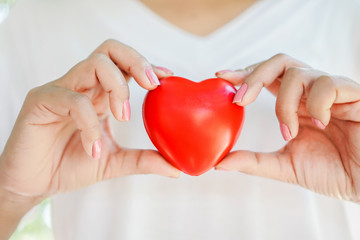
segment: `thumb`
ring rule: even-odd
[[[226,156],[215,168],[216,170],[239,171],[248,174],[278,180],[289,183],[298,184],[298,181],[295,166],[289,153],[281,153],[277,152],[269,153],[259,153],[248,151],[235,151]]]
[[[105,175],[103,177],[104,180],[114,178],[130,175],[137,174],[155,174],[174,178],[178,178],[180,174],[179,170],[173,166],[162,157],[161,154],[156,151],[152,150],[128,149],[120,149],[119,151],[110,155],[108,164],[105,167],[104,171]]]

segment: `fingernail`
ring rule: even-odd
[[[327,127],[319,120],[314,118],[312,118],[312,122],[319,128],[323,130],[324,129]]]
[[[152,85],[160,85],[159,79],[157,77],[152,68],[147,68],[146,70],[146,74],[149,80]]]
[[[169,175],[167,176],[171,178],[178,179],[180,176],[180,172],[181,171],[177,172],[174,174]]]
[[[243,83],[237,92],[233,100],[234,103],[238,103],[242,102],[244,96],[246,92],[248,87],[246,83]]]
[[[168,74],[173,74],[173,71],[170,70],[164,67],[157,66],[153,66],[156,68]]]
[[[94,159],[99,159],[101,155],[101,140],[100,139],[96,140],[93,144],[92,151],[92,155]]]
[[[285,140],[286,141],[290,141],[292,138],[289,128],[284,124],[280,122],[280,128],[282,135]]]
[[[215,73],[217,75],[225,74],[223,73],[233,72],[233,70],[222,70]]]
[[[131,112],[129,101],[130,100],[126,100],[123,104],[122,115],[124,121],[128,121],[130,120]]]
[[[215,170],[220,171],[230,172],[234,170],[225,169],[221,167],[215,167]]]

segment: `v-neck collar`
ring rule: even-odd
[[[269,4],[270,0],[259,0],[257,1],[237,16],[212,32],[204,36],[200,36],[189,32],[170,22],[160,16],[139,0],[131,1],[138,10],[145,16],[149,17],[158,22],[158,26],[173,34],[174,34],[178,37],[198,42],[208,42],[213,39],[217,39],[231,32],[234,27],[239,27],[243,22],[247,22],[247,18],[252,17],[258,11]]]
[[[114,7],[106,15],[114,21],[107,21],[105,27],[109,32],[113,32],[113,37],[132,46],[145,56],[150,56],[149,60],[155,63],[169,67],[177,72],[199,73],[199,76],[208,72],[212,67],[215,71],[224,68],[233,68],[233,62],[236,61],[238,66],[244,58],[251,58],[246,61],[259,61],[254,56],[254,51],[264,46],[273,35],[273,31],[281,30],[281,26],[288,25],[291,18],[297,11],[302,9],[307,5],[300,0],[295,5],[286,0],[259,0],[242,13],[226,24],[207,36],[201,37],[190,33],[170,23],[155,13],[138,0],[122,0],[112,2]],[[100,11],[97,16],[101,18],[103,13]],[[311,3],[314,1],[306,0],[305,3]],[[268,51],[266,56],[272,53]],[[278,14],[282,11],[283,14]]]

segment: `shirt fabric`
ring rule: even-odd
[[[152,63],[169,68],[177,75],[197,81],[212,77],[215,71],[226,69],[238,69],[266,59],[280,52],[288,54],[322,71],[344,75],[360,82],[360,13],[358,3],[352,0],[260,0],[227,24],[205,37],[199,37],[184,31],[164,20],[139,1],[131,0],[61,0],[32,0],[18,2],[12,10],[9,17],[0,27],[0,109],[1,115],[0,134],[0,150],[4,145],[28,90],[33,87],[60,77],[78,62],[85,58],[100,44],[108,38],[116,39],[135,48]],[[360,239],[360,206],[319,195],[293,185],[239,173],[211,171],[199,177],[183,175],[176,180],[154,175],[141,175],[125,177],[100,183],[76,192],[59,195],[53,198],[53,223],[55,238],[62,240],[79,239],[170,240],[191,239],[298,239],[317,240]],[[241,149],[264,152],[277,150],[284,145],[275,114],[275,98],[264,89],[255,102],[247,107],[244,127],[234,150]],[[131,121],[126,123],[112,121],[115,138],[123,147],[154,149],[143,126],[141,108],[146,91],[131,80],[130,87]]]

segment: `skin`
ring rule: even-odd
[[[145,5],[168,22],[185,31],[191,34],[201,37],[207,36],[232,20],[256,2],[256,0],[195,0],[197,1],[191,0],[141,0]]]
[[[173,177],[179,177],[179,171],[171,166],[156,151],[136,150],[126,150],[117,145],[112,137],[108,122],[109,111],[120,121],[124,120],[124,103],[129,97],[127,81],[132,76],[141,87],[150,90],[156,88],[149,80],[145,70],[151,68],[159,78],[171,75],[169,71],[153,67],[135,50],[114,40],[108,40],[85,60],[77,65],[62,77],[55,81],[34,89],[28,94],[8,142],[0,158],[0,239],[8,239],[23,215],[43,199],[54,194],[76,190],[103,180],[139,173],[152,173]],[[276,112],[280,122],[284,138],[291,141],[282,149],[273,153],[257,153],[246,151],[231,152],[215,169],[233,170],[275,179],[295,184],[326,195],[359,202],[360,176],[359,148],[356,144],[359,140],[359,105],[360,86],[346,77],[334,76],[312,69],[305,64],[288,56],[281,54],[242,70],[216,74],[238,86],[243,86],[236,96],[236,104],[245,106],[254,101],[264,86],[277,96]],[[208,35],[248,8],[254,1],[186,0],[182,1],[144,0],[144,4],[171,23],[188,32],[198,36]],[[100,138],[101,148],[94,152],[94,145]],[[177,10],[190,4],[194,7],[181,11]]]
[[[246,106],[254,101],[264,86],[277,97],[276,111],[280,124],[280,128],[285,140],[291,140],[284,148],[272,153],[257,153],[246,151],[238,151],[230,154],[214,169],[239,171],[249,174],[266,177],[295,184],[319,193],[329,196],[356,202],[360,202],[360,148],[356,144],[360,139],[359,117],[356,116],[360,106],[360,94],[359,85],[346,77],[338,76],[333,76],[311,68],[305,64],[284,54],[279,54],[261,63],[252,65],[245,69],[232,72],[217,73],[218,77],[225,79],[238,86],[246,83],[246,88],[242,88],[245,93],[238,105]],[[147,6],[170,23],[190,33],[200,36],[206,36],[225,24],[256,2],[252,0],[235,1],[200,0],[196,1],[188,0],[181,1],[173,0],[141,0]]]
[[[129,97],[129,89],[126,81],[132,76],[139,85],[148,90],[156,89],[157,85],[152,84],[146,72],[150,70],[155,72],[159,78],[169,76],[171,72],[160,70],[151,66],[149,62],[132,48],[114,40],[107,40],[85,60],[78,64],[62,77],[57,80],[31,90],[26,98],[11,135],[0,158],[0,239],[7,239],[15,229],[22,216],[35,205],[45,198],[55,194],[77,190],[100,181],[133,174],[142,174],[151,173],[175,178],[179,176],[179,171],[168,163],[158,152],[147,150],[131,150],[120,148],[113,139],[108,123],[110,111],[119,122],[124,120],[123,104]],[[94,152],[94,143],[100,139],[101,148]]]
[[[331,75],[311,68],[305,64],[284,54],[279,54],[259,64],[252,65],[246,69],[218,74],[219,77],[226,79],[236,85],[246,86],[247,89],[241,100],[235,103],[242,106],[250,105],[256,98],[264,86],[277,97],[276,106],[276,113],[284,139],[289,141],[284,148],[272,153],[259,153],[247,151],[237,151],[230,154],[221,162],[217,165],[216,169],[239,171],[249,174],[270,178],[298,185],[324,195],[360,203],[360,119],[359,115],[360,107],[360,85],[345,77]]]

